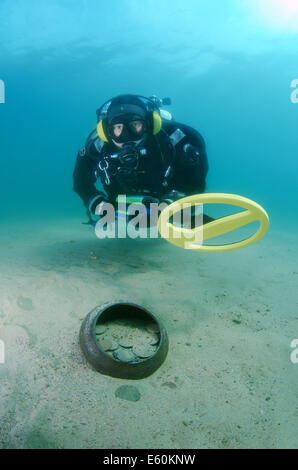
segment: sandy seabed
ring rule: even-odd
[[[298,337],[298,313],[297,304],[298,270],[297,263],[298,243],[296,233],[270,231],[262,241],[245,249],[225,253],[205,254],[177,248],[163,240],[138,239],[99,240],[90,226],[82,225],[80,218],[67,220],[42,220],[2,223],[0,235],[0,338],[5,346],[5,363],[0,365],[1,392],[0,399],[0,448],[158,448],[297,448],[298,408],[298,365],[291,362],[291,341]],[[146,379],[130,381],[104,376],[92,369],[83,356],[78,343],[78,335],[83,318],[97,305],[118,300],[132,301],[149,309],[162,321],[167,330],[170,344],[167,359],[155,373]],[[141,399],[135,402],[124,400],[114,394],[120,385],[133,385],[140,391]]]

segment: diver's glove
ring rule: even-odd
[[[90,198],[86,206],[87,208],[87,214],[88,220],[87,222],[83,222],[83,224],[95,226],[97,222],[100,218],[101,206],[109,202],[104,194],[105,193],[99,193]],[[94,215],[98,215],[99,217],[95,220],[93,217]]]
[[[160,200],[151,196],[144,196],[144,198],[142,200],[142,204],[148,209],[150,209],[150,204],[152,203],[159,204],[160,202]]]
[[[153,203],[157,204],[159,207],[159,205],[164,203],[167,205],[169,205],[175,201],[175,200],[180,199],[185,196],[185,194],[175,190],[173,190],[163,195],[160,199],[150,196],[145,196],[142,201],[142,202],[149,211],[150,209],[150,204]]]
[[[166,202],[168,205],[173,203],[173,202],[186,196],[186,194],[179,191],[173,189],[169,192],[163,195],[161,202]]]
[[[185,155],[185,159],[184,160],[188,167],[194,167],[198,165],[200,161],[200,153],[198,149],[194,146],[188,143],[184,145],[183,150]]]
[[[96,210],[97,207],[101,204],[109,202],[104,194],[105,193],[99,193],[89,199],[87,206],[87,212],[94,215],[95,214],[99,214],[99,210],[100,208]]]

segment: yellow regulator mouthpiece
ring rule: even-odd
[[[247,198],[237,195],[221,193],[206,193],[183,198],[174,202],[165,208],[161,213],[158,220],[158,229],[162,237],[171,243],[179,247],[204,252],[215,252],[228,251],[246,247],[260,240],[267,233],[269,226],[269,217],[265,210],[257,203]],[[192,229],[174,225],[169,222],[169,218],[189,207],[204,204],[222,204],[236,206],[246,210],[208,222]],[[223,235],[245,226],[255,221],[259,221],[260,225],[256,233],[244,240],[233,243],[221,245],[204,245],[204,241]]]

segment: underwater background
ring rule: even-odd
[[[291,341],[298,337],[297,294],[298,108],[291,83],[298,78],[298,0],[141,0],[116,0],[110,3],[96,0],[0,0],[0,78],[5,84],[5,102],[0,104],[0,153],[1,157],[0,214],[1,247],[0,335],[5,341],[7,362],[1,365],[2,382],[0,447],[115,447],[296,447],[298,366],[290,363]],[[124,93],[172,98],[172,105],[166,108],[176,119],[197,129],[206,141],[209,168],[206,191],[239,194],[260,203],[269,214],[271,226],[265,239],[253,246],[235,253],[203,255],[187,252],[159,240],[146,245],[146,240],[97,240],[91,227],[80,224],[87,219],[82,202],[72,189],[72,174],[77,153],[96,124],[96,109],[111,97]],[[142,401],[122,404],[113,394],[119,380],[99,375],[85,364],[76,341],[82,318],[96,305],[124,297],[153,309],[168,328],[171,348],[166,363],[150,378],[140,382]],[[165,383],[174,383],[173,389],[159,386],[160,376]],[[180,311],[180,319],[173,323],[173,312]],[[87,428],[91,413],[94,418]],[[106,425],[104,434],[97,433]]]
[[[5,105],[0,106],[2,171],[1,197],[6,199],[0,210],[4,216],[20,216],[31,212],[45,216],[59,212],[64,218],[82,211],[78,197],[72,193],[72,173],[76,153],[96,124],[95,110],[104,102],[117,94],[131,93],[172,97],[172,105],[168,109],[176,119],[194,126],[205,137],[210,164],[207,191],[236,193],[249,197],[264,205],[277,225],[282,218],[293,222],[297,198],[297,107],[291,101],[291,82],[297,78],[297,1],[196,1],[178,2],[147,0],[142,2],[119,0],[114,5],[90,0],[80,1],[1,1],[0,7],[1,77],[5,84]]]

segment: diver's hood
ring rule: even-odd
[[[114,124],[118,122],[125,122],[132,119],[137,119],[146,120],[146,111],[140,106],[132,104],[119,104],[109,108],[107,116],[107,121],[108,125]]]

